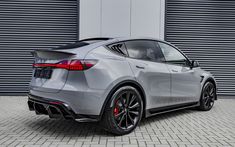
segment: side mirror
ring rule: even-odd
[[[197,67],[199,67],[199,62],[194,60],[192,60],[191,64],[190,68],[191,66],[191,69]]]

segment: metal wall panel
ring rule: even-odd
[[[58,46],[67,43],[75,41],[78,39],[78,4],[77,0],[1,0],[0,3],[0,95],[4,95],[9,94],[16,95],[20,93],[24,93],[25,94],[28,90],[28,85],[31,77],[32,67],[31,67],[33,60],[32,56],[29,52],[35,49],[46,49]]]
[[[198,60],[202,68],[207,70],[213,73],[218,83],[218,93],[221,95],[235,95],[235,1],[225,0],[166,0],[166,22],[165,39],[170,42],[174,44],[184,51],[190,58]]]

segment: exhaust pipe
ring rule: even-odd
[[[48,105],[47,109],[46,109],[50,118],[64,118],[63,115],[63,114],[60,109],[54,106],[50,105]]]

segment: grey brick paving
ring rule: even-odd
[[[171,146],[176,147],[198,147],[202,146],[209,147],[226,147],[235,146],[235,99],[221,99],[216,102],[216,104],[212,110],[208,112],[204,112],[190,109],[188,110],[183,110],[159,115],[143,120],[133,133],[123,136],[114,136],[102,130],[97,123],[80,123],[70,120],[54,120],[42,115],[38,116],[33,112],[28,111],[27,104],[26,106],[27,98],[25,97],[0,97],[0,146],[37,147],[41,146],[45,147],[49,146],[62,147],[70,147],[74,146],[81,147],[133,147],[137,146],[144,147],[167,147]]]

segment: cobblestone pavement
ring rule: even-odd
[[[235,146],[235,99],[221,99],[217,101],[213,109],[208,112],[204,112],[191,109],[162,114],[143,120],[133,133],[123,136],[114,136],[102,130],[97,123],[80,123],[70,120],[53,120],[48,118],[48,116],[38,116],[33,112],[29,112],[26,104],[28,98],[24,97],[0,97],[0,146],[63,146],[78,146],[101,147],[105,146],[110,147],[132,147],[139,146],[148,147],[187,146],[191,146],[195,147],[200,146],[209,146],[213,147],[218,146]]]

